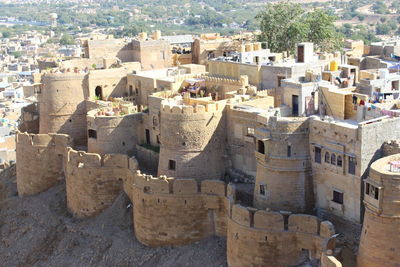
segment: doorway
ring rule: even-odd
[[[298,116],[299,114],[298,100],[298,96],[296,95],[292,95],[292,115],[294,116]]]
[[[304,63],[304,47],[303,45],[299,45],[298,48],[298,62],[300,63]]]
[[[96,99],[103,100],[103,95],[102,88],[101,86],[97,86],[95,89],[95,93]]]
[[[145,132],[146,144],[149,144],[149,146],[151,142],[150,141],[150,133],[149,129],[146,129]]]

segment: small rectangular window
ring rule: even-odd
[[[171,170],[176,170],[176,161],[172,160],[169,160],[169,162],[168,169]]]
[[[88,132],[88,137],[90,138],[97,139],[97,132],[95,130],[91,129],[89,129]]]
[[[377,200],[379,199],[379,188],[375,187],[375,186],[368,183],[366,183],[366,194],[373,198]]]
[[[339,204],[343,204],[343,193],[335,190],[333,190],[333,201]]]
[[[315,153],[314,157],[315,155],[314,161],[317,163],[321,163],[321,148],[317,147],[313,148],[315,149]]]
[[[266,189],[265,191],[266,187],[265,189],[266,186],[264,184],[260,184],[259,187],[259,194],[263,196],[266,196]]]
[[[291,145],[288,145],[287,148],[287,157],[291,157],[292,152],[291,147]]]
[[[255,133],[255,132],[254,128],[252,128],[248,127],[247,130],[247,134],[246,132],[247,136],[249,136],[253,137]]]
[[[348,173],[354,175],[355,175],[356,158],[352,157],[348,157]]]

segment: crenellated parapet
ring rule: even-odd
[[[160,121],[160,159],[159,163],[158,174],[163,174],[177,178],[194,178],[199,180],[208,179],[216,179],[221,178],[225,170],[225,159],[224,157],[226,124],[223,116],[225,108],[225,102],[210,102],[202,104],[186,105],[166,100],[162,102]]]
[[[321,222],[317,217],[309,215],[284,213],[249,208],[239,205],[233,205],[228,221],[227,251],[228,263],[230,267],[241,266],[294,266],[302,263],[310,257],[319,259],[324,252],[328,250],[333,251],[335,247],[334,226],[328,221]]]
[[[96,215],[112,204],[119,193],[122,189],[123,181],[129,174],[129,168],[137,168],[137,162],[129,160],[128,156],[121,154],[106,154],[101,156],[94,153],[87,153],[83,151],[76,151],[68,147],[68,154],[66,165],[66,182],[67,204],[69,210],[77,217],[86,217]]]
[[[64,176],[63,163],[65,155],[65,148],[72,145],[72,138],[64,134],[34,134],[22,133],[18,132],[16,136],[17,172],[17,188],[20,196],[33,195],[44,191],[57,184]]]
[[[226,236],[227,220],[231,205],[234,201],[235,195],[235,188],[231,185],[226,185],[223,181],[205,180],[200,183],[193,179],[180,179],[168,178],[165,176],[155,177],[137,172],[127,184],[125,188],[133,203],[133,214],[135,234],[139,241],[149,246],[180,245],[192,243],[200,240],[212,235]]]

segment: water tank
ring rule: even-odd
[[[147,33],[145,32],[141,32],[140,34],[139,32],[139,38],[141,39],[145,39],[143,40],[147,39]]]
[[[253,45],[251,44],[246,44],[246,52],[250,52],[253,51]]]
[[[153,40],[159,40],[161,37],[161,31],[159,30],[157,30],[153,32]]]
[[[389,76],[389,70],[387,69],[379,69],[379,78],[382,79],[387,79]]]
[[[334,60],[330,62],[330,71],[337,71],[338,69],[338,62]]]

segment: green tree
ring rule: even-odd
[[[307,28],[302,17],[304,11],[300,5],[287,2],[282,2],[275,4],[267,4],[265,9],[256,15],[256,18],[260,20],[260,28],[261,30],[260,41],[266,41],[271,51],[276,52],[288,51],[293,52],[296,43],[305,39],[307,31]]]
[[[329,51],[341,48],[341,36],[334,27],[335,17],[328,14],[320,9],[309,12],[307,12],[298,4],[291,3],[287,1],[274,4],[268,4],[265,10],[257,14],[256,18],[260,20],[260,26],[261,30],[260,41],[266,41],[270,49],[274,52],[281,52],[283,51],[294,52],[296,43],[304,41],[313,42],[317,48],[323,51]]]
[[[15,51],[10,54],[12,55],[16,58],[18,58],[22,56],[21,52],[19,51]]]
[[[60,44],[63,45],[71,45],[75,43],[74,39],[71,35],[67,34],[63,34],[63,35],[60,40]]]
[[[307,26],[308,30],[307,36],[307,40],[316,44],[319,49],[323,51],[331,51],[335,50],[340,49],[342,45],[340,36],[337,32],[334,25],[335,20],[336,20],[334,16],[329,15],[321,9],[317,9],[312,12],[307,13],[305,17],[305,22]]]
[[[377,24],[376,29],[376,34],[381,35],[385,35],[390,34],[391,30],[392,30],[390,26],[387,24],[379,23],[381,24]]]

